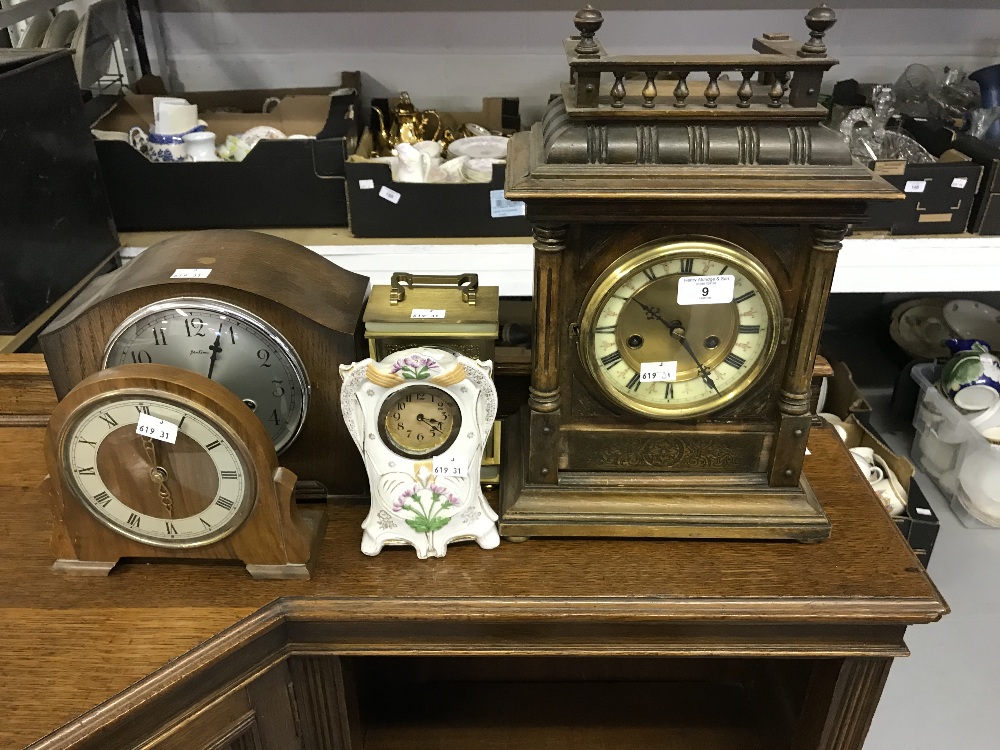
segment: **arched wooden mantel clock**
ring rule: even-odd
[[[366,493],[365,474],[340,417],[338,365],[356,360],[363,348],[361,315],[370,289],[367,278],[347,271],[295,242],[256,232],[232,230],[181,233],[153,245],[118,271],[95,279],[39,336],[57,396],[62,400],[80,380],[104,368],[136,363],[169,365],[195,372],[233,391],[258,418],[281,456],[282,464],[298,475],[297,497]]]
[[[805,16],[811,39],[803,45],[784,34],[768,34],[753,41],[759,55],[661,58],[608,56],[594,36],[603,18],[589,7],[574,18],[580,34],[564,42],[571,75],[539,124],[510,140],[506,197],[523,201],[535,235],[534,356],[529,404],[506,428],[500,532],[507,537],[558,536],[711,537],[819,540],[829,535],[830,525],[801,471],[810,423],[808,398],[812,367],[841,239],[850,223],[862,220],[868,201],[900,197],[896,190],[853,159],[841,137],[819,124],[827,113],[817,103],[823,74],[834,65],[822,40],[836,16],[823,5]]]

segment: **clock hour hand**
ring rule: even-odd
[[[441,425],[442,423],[436,420],[424,417],[423,414],[418,414],[416,418],[418,422],[423,422],[429,426],[432,432],[442,433]]]
[[[679,321],[675,321],[669,324],[670,335],[679,341],[696,365],[699,373],[704,382],[718,394],[721,395],[710,374],[710,371],[700,362],[686,338],[685,334],[685,330]]]
[[[210,359],[210,364],[207,377],[211,380],[218,354],[220,354],[222,350],[221,341],[221,329],[220,329],[213,344],[208,347],[212,353]]]
[[[143,447],[151,464],[150,477],[156,486],[158,495],[162,505],[169,517],[172,517],[172,497],[169,489],[166,485],[167,473],[166,469],[159,465],[154,440],[147,436],[141,436]]]

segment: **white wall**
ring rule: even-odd
[[[520,95],[525,116],[536,115],[567,73],[560,41],[575,32],[572,22],[573,10],[523,10],[533,6],[525,0],[506,0],[507,10],[453,11],[446,0],[426,3],[436,10],[392,11],[393,7],[411,8],[420,3],[385,0],[372,2],[373,11],[316,11],[316,2],[301,0],[297,11],[281,0],[271,0],[278,12],[217,11],[226,0],[148,0],[164,10],[146,14],[147,35],[159,44],[166,66],[159,65],[151,42],[154,69],[186,90],[325,85],[335,83],[340,70],[359,69],[366,73],[366,96],[409,90],[417,106],[456,109],[476,107],[483,96]],[[958,64],[969,70],[1000,60],[1000,10],[989,8],[842,8],[835,2],[840,20],[826,38],[834,56],[842,62],[828,78],[894,81],[909,62],[922,62],[935,68]],[[808,35],[801,17],[809,3],[786,0],[756,0],[773,6],[769,10],[725,9],[736,0],[708,0],[698,5],[712,9],[656,10],[607,10],[599,37],[610,53],[749,53],[752,38],[765,31],[785,31],[802,40]],[[239,3],[242,8],[265,6],[263,0]]]

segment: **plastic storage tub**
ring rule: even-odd
[[[914,365],[910,373],[922,392],[913,423],[916,430],[911,456],[914,463],[934,480],[963,524],[970,528],[1000,527],[1000,409],[991,410],[993,414],[965,414],[937,389],[941,367],[932,363]],[[992,442],[982,434],[981,429],[998,436],[998,442]]]

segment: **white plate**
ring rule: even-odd
[[[70,42],[79,23],[79,17],[75,10],[63,10],[58,13],[48,29],[41,44],[42,48],[50,49],[68,47]]]
[[[505,160],[507,153],[508,138],[501,136],[477,136],[458,139],[449,144],[448,149],[449,158],[464,156],[471,158],[479,158]]]
[[[906,301],[897,306],[892,312],[890,328],[890,335],[895,343],[912,357],[928,359],[947,358],[951,353],[941,341],[952,336],[945,320],[943,309],[948,300],[940,297],[926,297]]]
[[[29,22],[26,32],[19,41],[17,47],[19,49],[34,49],[40,47],[48,29],[52,23],[53,17],[51,11],[46,11],[35,16]]]
[[[988,343],[991,349],[1000,348],[1000,311],[986,304],[970,300],[949,300],[944,307],[944,318],[950,328],[954,330],[961,338],[982,340]]]

